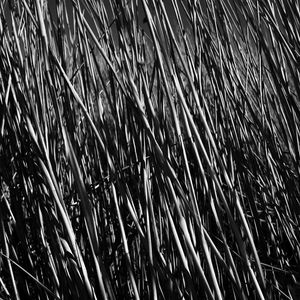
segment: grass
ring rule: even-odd
[[[4,1],[0,8],[0,177],[1,185],[0,218],[0,299],[293,299],[297,298],[299,275],[300,242],[299,227],[299,126],[300,108],[299,71],[299,1],[282,0],[276,1],[183,1],[172,0],[168,6],[162,0],[118,1],[57,1],[50,7],[47,1]]]

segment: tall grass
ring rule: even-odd
[[[299,199],[299,120],[300,116],[299,63],[299,1],[246,1],[242,0],[170,1],[155,0],[117,1],[56,1],[55,5],[42,1],[5,1],[1,4],[0,41],[0,167],[1,194],[0,209],[0,299],[297,299],[300,251],[299,217],[300,213]]]

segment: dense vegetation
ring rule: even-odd
[[[299,273],[300,159],[299,105],[300,93],[299,67],[300,59],[300,9],[298,0],[255,1],[241,0],[208,0],[204,1],[178,0],[48,1],[15,1],[1,1],[0,47],[0,299],[268,299],[297,299]]]

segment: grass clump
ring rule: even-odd
[[[299,272],[299,115],[299,95],[298,46],[299,1],[172,1],[166,6],[165,1],[87,1],[12,1],[1,3],[0,44],[0,177],[1,184],[0,219],[0,299],[297,299]]]

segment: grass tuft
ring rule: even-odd
[[[157,0],[123,1],[4,1],[0,6],[0,224],[0,299],[224,299],[297,299],[299,287],[300,243],[299,226],[300,204],[300,169],[299,42],[298,30],[300,17],[298,1],[247,1],[243,0],[221,1]]]

